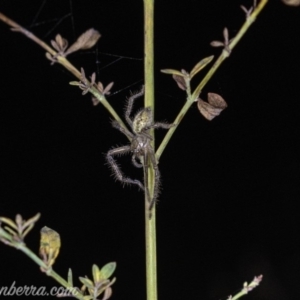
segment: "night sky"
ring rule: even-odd
[[[208,92],[218,93],[227,101],[228,107],[213,121],[206,121],[194,104],[181,123],[161,158],[159,166],[162,178],[162,190],[157,207],[158,269],[159,299],[194,299],[223,300],[240,289],[244,281],[251,281],[255,275],[264,274],[263,284],[244,298],[257,300],[300,299],[300,212],[298,204],[300,192],[300,42],[300,8],[287,7],[278,0],[270,0],[263,12],[204,89],[200,97],[206,100]],[[0,215],[12,218],[19,212],[26,220],[40,211],[42,217],[25,241],[28,246],[38,253],[40,230],[45,225],[61,233],[62,247],[54,269],[65,278],[70,266],[75,276],[91,276],[91,264],[103,265],[111,261],[117,261],[116,278],[112,299],[145,300],[144,207],[143,193],[134,186],[124,187],[114,180],[105,159],[105,153],[113,147],[128,144],[126,137],[111,126],[111,118],[102,105],[93,106],[90,94],[83,96],[78,88],[69,85],[75,78],[59,64],[51,65],[45,57],[45,51],[21,34],[12,32],[6,24],[0,22]],[[77,68],[84,67],[86,74],[97,73],[97,79],[104,83],[115,82],[109,102],[123,118],[125,101],[131,91],[138,91],[143,83],[143,0],[72,0],[72,11],[68,1],[48,0],[36,19],[42,0],[0,0],[0,11],[32,31],[48,43],[59,33],[71,42],[91,26],[103,34],[97,46],[88,51],[71,54],[68,58]],[[204,57],[220,54],[221,49],[209,46],[211,40],[222,40],[223,27],[228,27],[230,38],[237,33],[245,17],[240,5],[251,6],[252,1],[196,0],[156,1],[155,20],[155,89],[156,93],[155,120],[172,122],[185,102],[185,92],[179,89],[170,75],[162,74],[159,69],[169,68],[189,70]],[[15,281],[17,286],[59,286],[55,281],[42,274],[37,266],[21,252],[0,243],[0,286],[9,286]],[[125,174],[140,179],[143,174],[132,165],[129,154],[117,160]],[[205,68],[192,82],[195,88],[209,68]],[[156,130],[157,146],[165,134],[165,130]],[[137,101],[136,109],[142,106],[142,99]]]

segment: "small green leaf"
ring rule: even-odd
[[[162,69],[161,72],[167,74],[172,74],[180,76],[185,77],[185,76],[186,75],[181,72],[177,70],[171,69]]]
[[[195,65],[191,72],[190,73],[190,78],[194,77],[199,71],[200,71],[208,64],[213,60],[214,56],[210,56],[208,57],[207,57],[203,59]]]
[[[73,276],[71,268],[69,268],[68,273],[68,283],[72,288],[73,286]]]
[[[90,295],[86,295],[88,296],[84,296],[83,299],[86,300],[92,300],[94,297]]]
[[[102,279],[103,279],[101,275],[102,275],[100,270],[98,266],[95,263],[92,267],[92,269],[93,279],[95,284],[101,280]]]
[[[102,277],[105,279],[107,279],[112,275],[116,268],[116,262],[113,262],[109,263],[102,267],[101,272]]]
[[[94,285],[92,281],[90,279],[83,277],[79,277],[79,279],[87,288],[94,289]]]

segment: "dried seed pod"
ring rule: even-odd
[[[215,118],[217,116],[227,107],[227,103],[225,101],[220,95],[213,93],[208,93],[208,102],[206,102],[199,98],[197,102],[198,108],[200,112],[207,120],[211,120]]]

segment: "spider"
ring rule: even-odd
[[[152,138],[149,132],[150,128],[161,128],[168,129],[176,125],[159,122],[153,122],[153,114],[151,108],[149,107],[144,108],[137,112],[133,119],[130,118],[134,101],[144,94],[144,86],[140,92],[131,95],[127,103],[125,113],[125,118],[132,132],[122,127],[120,123],[116,121],[112,121],[112,126],[117,129],[130,138],[132,144],[110,149],[106,155],[107,161],[111,168],[115,178],[125,184],[132,184],[136,185],[145,192],[149,206],[150,218],[151,216],[151,211],[158,198],[160,183],[160,173],[158,167],[158,162],[155,155],[155,152],[151,144]],[[139,180],[126,177],[113,157],[116,156],[126,154],[132,152],[132,163],[135,167],[140,168],[144,167],[144,186]],[[148,169],[151,162],[154,170],[154,179],[155,177],[153,196],[151,200],[150,197],[148,183]]]

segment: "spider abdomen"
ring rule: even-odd
[[[133,130],[135,133],[139,133],[143,131],[145,129],[151,126],[153,116],[152,111],[150,107],[147,107],[138,112],[134,118],[132,125],[133,126]]]

